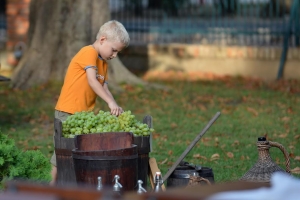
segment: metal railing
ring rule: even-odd
[[[4,13],[0,13],[0,50],[5,49],[6,41],[7,37],[6,28],[6,17]]]
[[[111,18],[122,22],[130,34],[132,44],[138,44],[153,43],[158,44],[167,43],[184,43],[201,44],[224,45],[259,46],[282,46],[283,41],[286,34],[290,32],[288,46],[299,46],[299,28],[299,3],[297,8],[293,8],[297,14],[293,17],[298,17],[289,25],[293,0],[110,0]]]

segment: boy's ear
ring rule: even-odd
[[[107,39],[105,36],[101,36],[99,40],[101,44]]]

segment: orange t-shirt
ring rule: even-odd
[[[90,45],[82,48],[73,58],[70,63],[65,77],[63,86],[57,103],[55,109],[61,111],[73,114],[76,112],[85,111],[90,111],[94,108],[97,96],[90,86],[87,79],[86,70],[88,68],[94,68],[96,71],[98,81],[103,85],[107,78],[107,63],[100,57],[95,49]]]

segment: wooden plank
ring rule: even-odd
[[[154,189],[155,185],[154,183],[154,179],[156,172],[161,172],[160,169],[159,169],[155,158],[150,158],[149,161],[149,178],[152,189]],[[162,186],[162,190],[165,191],[166,189],[164,183]]]

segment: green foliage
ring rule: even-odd
[[[3,134],[0,129],[0,178],[3,182],[10,179],[17,178],[28,179],[38,181],[50,181],[51,177],[50,173],[51,167],[48,159],[38,150],[32,150],[22,151],[16,147],[13,139],[8,138],[8,136]],[[4,187],[1,184],[0,187]]]

